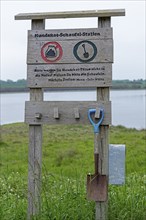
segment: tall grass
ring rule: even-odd
[[[95,203],[86,199],[86,174],[93,171],[93,132],[91,127],[87,126],[76,126],[75,128],[71,126],[64,126],[60,127],[52,126],[44,126],[43,156],[42,183],[42,203],[40,215],[34,218],[34,220],[95,220]],[[125,144],[126,146],[126,183],[122,186],[109,186],[109,195],[108,220],[146,220],[146,186],[145,163],[146,159],[145,155],[146,151],[145,147],[146,139],[145,130],[138,131],[135,129],[129,129],[119,126],[110,128],[110,143]],[[2,220],[22,220],[26,219],[27,205],[27,168],[28,164],[27,157],[28,149],[27,151],[28,141],[27,137],[28,133],[28,127],[22,123],[2,126],[1,135],[1,140],[0,144],[1,148],[1,158],[0,165],[1,169],[0,186],[0,216]]]
[[[32,218],[38,220],[94,220],[95,216],[94,202],[86,200],[86,194],[85,179],[81,176],[77,175],[76,179],[68,178],[64,178],[62,173],[58,176],[47,173],[42,177],[42,205],[41,212],[39,216]],[[146,215],[145,211],[146,205],[146,196],[145,192],[146,176],[140,176],[135,173],[131,175],[126,178],[126,184],[122,186],[109,186],[109,197],[108,220],[145,220]],[[27,201],[27,186],[25,181],[20,173],[12,173],[6,179],[4,176],[0,178],[1,195],[0,200],[1,208],[0,215],[2,220],[21,220],[26,219]]]
[[[141,176],[136,173],[133,173],[126,178],[126,184],[122,186],[110,186],[109,191],[109,219],[112,220],[145,220],[146,218],[146,175]]]

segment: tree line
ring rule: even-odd
[[[4,80],[0,80],[0,91],[3,92],[20,91],[26,91],[28,90],[27,85],[27,80],[23,79],[18,79],[20,80],[14,81],[9,79],[5,81]],[[112,83],[112,89],[146,89],[146,80],[140,79],[135,80],[131,80],[125,79],[127,80],[113,80]]]

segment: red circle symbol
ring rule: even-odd
[[[45,43],[41,49],[41,56],[44,61],[48,63],[52,63],[56,62],[60,60],[63,54],[63,52],[62,48],[60,44],[56,42],[49,42]]]

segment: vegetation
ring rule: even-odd
[[[48,125],[43,127],[43,143],[42,194],[42,208],[40,216],[33,219],[46,220],[93,220],[95,215],[95,211],[94,209],[95,203],[86,200],[86,194],[85,183],[87,173],[94,173],[93,156],[93,130],[91,126],[50,126]],[[145,147],[146,141],[146,131],[144,130],[128,129],[122,126],[110,127],[110,143],[122,144],[126,144],[126,183],[122,186],[109,186],[109,220],[146,220],[145,211],[146,203],[145,190],[146,178],[145,171],[146,151]],[[1,168],[0,187],[1,191],[0,204],[1,207],[0,212],[1,219],[6,220],[18,220],[26,219],[27,201],[27,170],[28,162],[27,158],[28,150],[28,126],[23,123],[17,123],[15,124],[5,125],[1,126],[1,140],[0,144],[1,148],[1,159],[0,164]]]
[[[11,80],[7,80],[7,81],[0,80],[0,92],[21,92],[26,91],[28,90],[26,85],[26,81],[25,79],[21,79],[16,81]]]
[[[7,81],[0,80],[1,86],[1,88],[22,88],[26,87],[26,80],[25,79],[21,79],[16,81],[11,80],[7,80]]]
[[[140,79],[136,80],[131,80],[133,81],[127,80],[113,80],[112,83],[112,89],[146,89],[146,80]],[[8,92],[19,91],[17,92],[22,91],[26,91],[27,89],[27,85],[25,84],[27,84],[25,79],[21,79],[16,81],[8,80],[6,81],[0,80],[0,84],[1,86],[0,91],[3,92]]]
[[[139,79],[137,80],[131,80],[133,81],[127,80],[113,80],[112,83],[112,88],[115,89],[146,89],[146,80]]]

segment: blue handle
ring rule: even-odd
[[[104,109],[100,109],[100,117],[98,122],[96,123],[94,123],[91,117],[91,114],[95,114],[96,113],[96,109],[89,109],[88,112],[88,117],[90,121],[90,122],[93,126],[94,130],[94,133],[99,133],[99,127],[103,120],[104,116]]]

